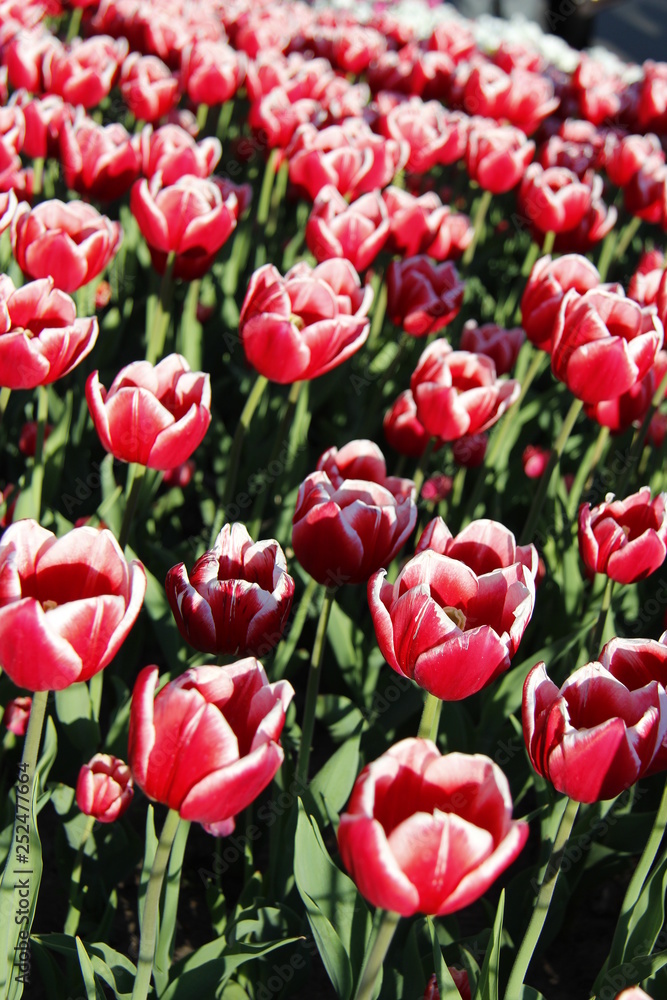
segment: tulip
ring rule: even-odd
[[[130,715],[128,759],[135,782],[149,798],[177,811],[183,819],[206,824],[217,824],[228,821],[250,804],[273,779],[284,757],[279,738],[285,722],[285,714],[294,692],[287,680],[270,684],[260,663],[250,656],[224,668],[206,667],[192,668],[170,682],[155,696],[159,668],[150,665],[141,671],[134,686]],[[233,830],[233,822],[228,822],[227,831]]]
[[[320,191],[315,200],[306,227],[306,243],[318,262],[333,258],[343,258],[349,261],[357,271],[362,271],[371,264],[385,243],[390,229],[389,218],[385,204],[378,192],[367,193],[349,205],[333,186],[327,185]]]
[[[538,555],[534,544],[517,545],[514,534],[499,522],[483,518],[471,522],[454,537],[441,517],[436,517],[425,526],[416,547],[416,553],[431,550],[463,562],[470,567],[479,575],[520,564],[526,567],[534,580],[538,572]]]
[[[160,274],[165,273],[169,253],[175,254],[173,276],[191,280],[200,278],[210,270],[216,255],[236,227],[241,210],[239,198],[233,184],[221,180],[187,175],[168,185],[162,184],[162,176],[160,171],[149,180],[139,180],[131,187],[130,206],[149,248],[154,269]]]
[[[198,143],[182,128],[175,124],[168,124],[154,130],[148,125],[142,130],[141,139],[142,171],[149,180],[159,173],[161,177],[160,187],[166,187],[174,184],[187,175],[199,178],[208,178],[213,172],[220,159],[222,150],[220,141],[214,137],[207,137]]]
[[[652,501],[650,487],[644,486],[636,493],[622,500],[613,500],[613,494],[608,494],[606,501],[593,509],[588,503],[582,504],[579,511],[578,527],[579,549],[588,574],[602,573],[619,583],[628,584],[647,577],[661,566],[667,553],[667,494],[661,493]]]
[[[125,813],[131,802],[134,794],[134,783],[129,766],[119,758],[108,754],[98,753],[80,769],[75,792],[76,803],[81,812],[103,823],[112,823]]]
[[[599,197],[602,191],[602,178],[596,175],[591,185],[582,181],[571,171],[563,167],[550,167],[543,169],[538,163],[532,163],[526,170],[519,189],[517,199],[519,210],[537,232],[541,234],[549,232],[559,233],[576,228],[582,221],[590,209],[594,195]]]
[[[76,318],[76,307],[71,297],[55,287],[51,277],[29,282],[16,290],[8,275],[1,275],[0,280],[0,385],[13,389],[29,389],[52,383],[72,371],[92,350],[98,336],[98,324],[95,318]]]
[[[520,391],[520,384],[514,380],[497,380],[494,362],[489,357],[464,351],[453,351],[448,342],[442,339],[435,341],[425,349],[411,378],[411,388],[416,404],[418,419],[432,435],[447,441],[453,441],[465,435],[477,434],[491,427],[517,398]]]
[[[576,254],[569,254],[554,260],[548,255],[542,256],[533,267],[524,291],[521,303],[522,326],[531,342],[537,347],[548,352],[552,350],[553,332],[560,305],[567,291],[574,289],[581,295],[600,284],[600,276],[594,265],[584,257]]]
[[[652,366],[663,341],[663,328],[654,307],[642,307],[615,289],[593,289],[581,295],[571,289],[562,300],[554,325],[551,364],[554,376],[566,384],[574,396],[588,403],[595,403],[616,398],[645,376]]]
[[[137,121],[155,122],[167,114],[178,103],[179,93],[179,82],[164,62],[153,55],[141,55],[137,52],[131,52],[124,60],[119,81],[121,94],[124,102]]]
[[[534,154],[535,144],[527,139],[521,130],[511,126],[495,127],[495,123],[491,126],[476,124],[470,129],[465,159],[468,173],[484,190],[494,194],[504,193],[515,187],[523,175]]]
[[[19,696],[8,702],[3,713],[1,723],[11,732],[15,735],[21,737],[25,736],[29,719],[32,703],[32,699],[27,696]]]
[[[466,698],[485,687],[508,668],[533,612],[535,596],[533,577],[525,565],[517,562],[482,573],[475,572],[466,562],[426,548],[407,562],[393,585],[386,582],[386,570],[379,569],[368,581],[368,598],[377,640],[382,654],[392,668],[441,700],[456,701]]]
[[[244,53],[236,51],[221,40],[198,39],[185,47],[181,56],[181,85],[188,95],[189,99],[196,105],[203,104],[210,106],[222,104],[234,96],[239,87],[243,83],[246,71],[246,58]]]
[[[293,521],[292,544],[296,558],[314,579],[330,587],[346,583],[364,583],[375,570],[391,561],[403,545],[416,523],[417,511],[414,500],[414,485],[412,481],[393,477],[382,478],[379,465],[369,456],[350,470],[375,475],[377,479],[343,478],[335,462],[327,462],[325,453],[323,464],[328,465],[334,481],[323,468],[308,476],[299,489]]]
[[[212,653],[265,655],[281,638],[291,607],[295,583],[287,572],[285,557],[280,545],[274,540],[253,543],[244,524],[234,523],[223,527],[212,548],[196,561],[189,578],[184,563],[175,566],[168,572],[165,587],[174,618],[181,634],[191,645],[203,652]]]
[[[367,315],[372,299],[372,291],[369,285],[362,287],[357,273],[348,260],[331,259],[313,268],[303,262],[295,265],[283,278],[273,265],[264,265],[253,274],[242,306],[239,323],[241,340],[247,360],[259,373],[272,381],[287,385],[298,380],[313,379],[339,365],[357,351],[367,339],[370,326]]]
[[[20,30],[3,47],[2,60],[7,69],[7,78],[13,90],[24,89],[33,94],[41,94],[44,90],[43,67],[45,61],[52,52],[61,55],[64,50],[60,41],[45,28],[41,27],[35,30]]]
[[[42,65],[44,88],[48,93],[55,93],[73,105],[81,105],[87,109],[95,107],[108,95],[118,76],[120,66],[128,52],[128,43],[125,38],[113,39],[102,34],[83,40],[75,37],[68,48],[52,48],[45,54]]]
[[[547,469],[552,453],[550,449],[532,445],[527,445],[522,454],[522,460],[523,470],[526,476],[531,479],[541,477]]]
[[[248,121],[259,142],[271,149],[278,148],[282,150],[288,146],[297,128],[308,121],[317,124],[322,122],[325,116],[320,102],[310,98],[293,99],[282,87],[276,87],[251,106]]]
[[[561,135],[557,134],[550,137],[547,143],[540,147],[537,157],[539,164],[545,169],[553,167],[565,168],[570,171],[582,182],[595,167],[599,165],[599,150],[590,142],[586,139],[579,141],[571,139],[566,139]]]
[[[33,691],[60,690],[74,683],[87,680],[108,665],[126,638],[139,613],[146,589],[146,577],[142,566],[136,560],[128,564],[111,531],[86,527],[75,528],[60,538],[31,520],[21,520],[10,526],[0,540],[0,666],[15,684]]]
[[[665,200],[667,193],[667,167],[664,160],[664,155],[653,153],[643,160],[637,172],[631,177],[623,188],[624,206],[628,212],[648,222],[662,224],[665,218]]]
[[[649,371],[645,377],[637,382],[616,399],[603,401],[593,404],[585,404],[584,411],[589,418],[597,421],[600,426],[608,427],[615,434],[622,433],[632,426],[641,423],[650,406],[655,387],[654,371]]]
[[[509,373],[515,364],[526,335],[522,328],[505,329],[494,323],[487,323],[479,326],[475,320],[469,320],[464,325],[460,343],[461,350],[488,355],[494,362],[498,376]]]
[[[385,415],[383,422],[384,434],[390,446],[400,454],[412,457],[420,457],[425,451],[431,436],[417,418],[414,399],[410,390],[406,390],[399,395],[390,409]]]
[[[430,740],[406,738],[364,768],[357,779],[347,808],[339,820],[338,843],[342,859],[362,895],[373,904],[407,917],[419,912],[439,916],[454,913],[478,899],[519,854],[528,836],[528,824],[512,820],[512,803],[508,781],[498,766],[486,756],[455,753],[442,755]]]
[[[164,470],[171,469],[187,460],[202,441],[210,423],[211,392],[209,374],[192,372],[184,358],[173,353],[154,366],[146,361],[135,362],[122,369],[107,390],[99,383],[99,373],[95,370],[86,382],[86,399],[96,430],[105,449],[123,462],[135,462],[145,467]]]
[[[391,182],[407,160],[409,149],[408,144],[374,134],[363,121],[351,119],[340,125],[335,125],[319,130],[309,122],[298,127],[285,154],[289,160],[290,180],[304,189],[312,200],[326,184],[332,184],[344,196],[354,198],[375,189],[381,189]]]
[[[418,96],[407,101],[399,103],[387,114],[382,123],[383,130],[387,136],[398,141],[407,141],[411,149],[405,170],[424,175],[437,164],[449,165],[462,159],[465,151],[466,141],[466,117],[460,113],[446,111],[438,101],[424,103]]]
[[[557,790],[580,802],[590,803],[615,797],[636,782],[648,771],[667,733],[667,693],[655,680],[633,691],[596,661],[576,669],[560,689],[548,678],[544,663],[540,662],[531,670],[524,684],[522,710],[524,738],[531,762],[536,771],[551,782]]]
[[[465,468],[477,468],[483,463],[486,453],[488,442],[488,435],[484,434],[473,434],[471,435],[466,435],[454,441],[451,446],[452,456],[456,464]]]
[[[471,987],[468,974],[466,970],[460,970],[449,965],[448,970],[462,1000],[472,1000],[472,996]],[[424,1000],[440,1000],[440,996],[437,983],[437,975],[434,973],[428,983],[424,996]]]
[[[16,90],[12,96],[11,101],[22,110],[25,118],[26,132],[23,148],[24,155],[34,158],[45,158],[50,155],[57,156],[59,152],[59,134],[65,123],[74,121],[75,109],[55,94],[46,95],[40,98],[34,97],[26,90]]]
[[[611,181],[620,187],[625,187],[639,171],[647,160],[651,157],[656,157],[663,162],[665,158],[658,138],[655,134],[619,136],[611,131],[605,143],[605,169]]]
[[[468,216],[454,212],[443,204],[435,192],[429,192],[417,197],[399,188],[389,187],[382,194],[389,214],[391,231],[389,245],[408,259],[419,254],[425,254],[439,261],[459,257],[471,243],[473,232]]]
[[[32,278],[52,278],[55,286],[65,292],[71,292],[86,284],[101,273],[115,255],[122,241],[122,231],[119,224],[98,213],[92,206],[79,201],[64,203],[55,199],[43,202],[32,208],[23,202],[18,206],[11,225],[12,252],[23,273]]]
[[[138,176],[141,166],[138,138],[130,136],[122,125],[115,122],[105,127],[98,126],[92,119],[81,118],[74,124],[65,122],[60,133],[60,158],[67,187],[89,197],[105,201],[112,201],[126,193]]]
[[[455,318],[462,306],[465,288],[454,265],[449,261],[434,265],[424,254],[401,261],[391,260],[387,273],[387,310],[391,321],[413,337],[422,337],[441,330]]]
[[[426,501],[431,501],[436,503],[446,499],[451,494],[453,487],[453,481],[452,477],[442,474],[437,474],[434,476],[425,480],[420,493],[421,498]]]

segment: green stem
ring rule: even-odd
[[[400,919],[400,915],[392,911],[377,911],[380,915],[377,931],[372,938],[372,944],[367,951],[365,956],[359,983],[353,1000],[369,1000],[373,995],[377,979]]]
[[[41,852],[36,821],[35,806],[38,782],[37,763],[49,691],[34,692],[24,744],[17,785],[16,808],[12,834],[0,888],[0,913],[4,915],[0,927],[0,940],[2,947],[0,954],[0,996],[7,996],[5,990],[20,971],[20,956],[25,953],[18,946],[20,940],[26,940],[32,926],[42,872]],[[7,916],[20,913],[26,917],[19,925]],[[17,790],[25,785],[29,786],[24,793]],[[27,826],[28,845],[24,844]]]
[[[374,344],[382,329],[386,312],[387,300],[388,294],[386,281],[381,278],[376,297],[367,344],[368,347]]]
[[[554,446],[551,456],[544,474],[540,477],[536,491],[521,538],[520,544],[526,544],[532,540],[555,468],[559,463],[566,443],[583,407],[583,401],[575,398],[572,402]]]
[[[284,636],[276,652],[271,673],[273,679],[280,679],[285,675],[285,671],[300,638],[308,615],[309,608],[318,585],[316,581],[311,578],[308,583],[295,613],[289,633]]]
[[[268,220],[271,201],[271,195],[280,152],[278,149],[272,149],[265,167],[257,212],[257,223],[264,228]]]
[[[66,43],[70,43],[76,36],[77,38],[79,32],[81,23],[83,10],[82,7],[77,7],[72,10],[69,22],[66,39]]]
[[[216,134],[219,140],[224,141],[227,137],[227,132],[233,116],[234,106],[234,99],[230,99],[223,103],[220,109],[216,130]]]
[[[478,204],[473,223],[473,237],[471,242],[464,254],[462,260],[462,264],[465,268],[471,264],[484,222],[487,213],[492,200],[492,192],[484,190]]]
[[[435,446],[436,441],[435,437],[431,437],[428,442],[426,447],[418,462],[413,478],[415,485],[417,501],[418,502],[429,461]]]
[[[614,251],[617,239],[617,232],[613,228],[604,239],[597,266],[601,282],[605,282],[608,270],[614,256]]]
[[[201,327],[197,319],[197,313],[201,284],[201,279],[191,280],[185,299],[181,319],[179,333],[179,349],[193,371],[200,371],[202,363],[202,344]]]
[[[303,381],[297,381],[291,385],[267,467],[270,468],[284,449],[289,444],[288,431],[293,421],[294,414],[302,388],[307,383]],[[261,520],[269,488],[265,485],[258,494],[251,513],[251,528],[249,533],[253,539],[257,539],[261,528]],[[285,462],[285,466],[289,463]]]
[[[0,390],[0,423],[2,423],[11,394],[11,389],[7,387],[3,387]]]
[[[266,226],[265,235],[270,238],[277,232],[280,209],[286,195],[289,173],[289,162],[286,157],[281,163],[277,171],[270,203],[269,217]]]
[[[157,847],[147,887],[140,933],[140,944],[137,971],[131,1000],[146,1000],[149,988],[157,940],[158,912],[161,890],[173,842],[180,823],[180,817],[177,811],[169,809]]]
[[[621,910],[621,916],[615,930],[607,964],[610,969],[615,967],[621,963],[627,934],[627,924],[641,893],[656,856],[661,844],[667,823],[667,781],[664,787],[652,829],[638,864],[627,888]]]
[[[226,485],[224,495],[224,507],[231,503],[234,496],[241,454],[245,437],[256,409],[268,384],[268,380],[265,376],[259,375],[256,380],[243,408],[234,437],[230,454]],[[224,509],[222,513],[224,520]]]
[[[436,743],[442,706],[442,700],[432,694],[427,692],[426,698],[419,727],[417,734],[418,738],[429,739]]]
[[[552,898],[568,840],[576,819],[579,803],[569,798],[563,813],[543,879],[527,931],[524,936],[512,968],[505,993],[505,1000],[521,1000],[524,994],[523,986],[530,962],[544,925]]]
[[[333,587],[327,587],[322,605],[312,652],[306,692],[301,739],[296,769],[296,781],[304,787],[307,783],[307,779],[309,759],[314,730],[316,706],[320,683],[321,669],[328,623],[337,588]]]
[[[608,577],[606,584],[595,629],[591,640],[590,651],[592,657],[595,658],[599,655],[601,641],[611,602],[614,585],[614,581]]]
[[[33,159],[33,197],[38,199],[41,194],[44,172],[44,157],[37,157]]]
[[[122,523],[119,535],[119,545],[123,550],[128,542],[131,525],[146,471],[145,467],[136,463],[129,463],[126,490],[126,500]]]
[[[646,413],[639,429],[636,433],[631,445],[625,470],[618,483],[615,492],[616,496],[623,497],[631,475],[640,457],[645,444],[649,426],[652,418],[662,401],[667,390],[667,370],[652,398],[651,404]]]
[[[623,230],[616,245],[614,256],[614,260],[618,261],[622,260],[627,249],[642,223],[642,219],[638,216],[634,216]]]
[[[38,400],[37,417],[37,430],[34,462],[31,475],[31,490],[33,510],[33,517],[38,521],[40,520],[42,495],[44,476],[44,448],[45,428],[48,416],[48,391],[46,386],[41,385],[37,387]]]
[[[209,110],[209,106],[204,103],[200,103],[197,108],[196,116],[198,132],[202,132],[206,125]]]
[[[570,520],[574,518],[578,510],[582,494],[585,489],[589,488],[592,477],[591,473],[598,468],[610,435],[610,428],[602,425],[598,433],[594,449],[588,453],[578,470],[575,477],[568,501],[567,513]]]
[[[170,251],[161,280],[158,300],[154,311],[147,345],[146,360],[155,365],[162,357],[164,351],[167,332],[171,316],[170,309],[173,286],[173,272],[175,260],[175,251]]]
[[[95,824],[95,816],[88,816],[82,835],[72,872],[70,884],[69,906],[64,928],[64,934],[74,937],[78,928],[81,912],[82,894],[80,886],[81,874],[85,847]]]

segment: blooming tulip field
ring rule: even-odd
[[[338,6],[289,0],[0,0],[0,1000],[643,1000],[667,998],[667,485],[663,447],[667,433],[667,63],[624,64],[604,51],[581,54],[524,22],[465,21],[448,6],[416,1]]]

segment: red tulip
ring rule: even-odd
[[[431,549],[423,549],[405,564],[393,585],[386,582],[386,570],[379,569],[368,581],[368,598],[377,640],[382,654],[392,668],[442,700],[456,701],[466,698],[485,687],[507,669],[533,612],[535,593],[533,577],[523,564],[516,562],[480,574],[458,558],[444,555]]]
[[[643,65],[643,78],[641,82],[637,103],[637,124],[642,132],[649,131],[664,132],[667,127],[667,79],[664,68],[664,63],[646,60]]]
[[[613,434],[622,433],[632,426],[641,423],[651,403],[655,387],[654,372],[650,370],[645,377],[637,382],[624,393],[615,399],[600,402],[593,404],[585,404],[584,411],[589,418],[597,421],[600,426],[609,427]]]
[[[62,54],[64,50],[61,42],[43,27],[30,30],[20,30],[3,46],[2,57],[3,64],[7,67],[7,78],[13,90],[24,89],[33,94],[40,94],[44,91],[43,65],[46,58],[52,53]]]
[[[410,390],[405,390],[397,398],[391,408],[385,415],[383,423],[384,434],[391,447],[401,454],[411,457],[418,457],[423,454],[431,437],[417,418],[414,398]]]
[[[12,221],[11,232],[13,254],[22,271],[31,278],[52,278],[56,288],[71,292],[86,284],[101,273],[119,249],[123,233],[119,224],[98,213],[92,206],[79,201],[64,203],[57,200],[48,200],[31,209],[25,202],[19,205]]]
[[[259,145],[284,150],[289,144],[297,128],[307,122],[318,124],[326,117],[320,102],[310,98],[292,99],[284,88],[277,87],[251,105],[248,123],[255,134]]]
[[[512,125],[518,127],[527,135],[532,135],[547,117],[557,109],[561,100],[554,95],[554,86],[548,75],[531,71],[522,67],[515,67],[509,73],[510,85],[504,102],[503,115]]]
[[[308,476],[300,486],[293,520],[292,544],[296,558],[314,579],[329,586],[366,582],[371,574],[381,566],[389,564],[413,530],[417,515],[412,481],[393,477],[381,478],[381,469],[372,456],[365,455],[360,465],[355,463],[349,468],[351,472],[376,475],[377,479],[343,478],[336,462],[327,461],[328,452],[322,458],[333,476],[333,482],[326,471],[317,471]]]
[[[580,56],[580,61],[571,78],[571,85],[579,106],[580,116],[597,126],[616,117],[621,109],[621,94],[626,85],[619,75],[609,71],[603,64],[583,52]]]
[[[177,104],[179,96],[179,82],[164,62],[154,55],[141,55],[137,52],[131,52],[124,60],[119,81],[121,94],[124,102],[137,121],[153,123],[163,117]]]
[[[126,193],[139,174],[141,167],[141,161],[138,137],[132,137],[120,123],[113,123],[102,128],[91,119],[81,118],[74,124],[65,122],[60,133],[60,158],[67,187],[89,197],[105,201],[112,201]]]
[[[273,381],[284,384],[304,379],[313,379],[339,365],[357,351],[366,340],[369,330],[368,310],[372,299],[372,291],[369,285],[362,287],[356,271],[347,260],[331,259],[313,268],[303,262],[295,265],[283,278],[273,265],[264,265],[252,275],[240,315],[240,336],[248,362],[261,374]]]
[[[111,531],[85,527],[75,528],[59,539],[32,520],[22,520],[10,525],[0,540],[0,663],[6,674],[19,686],[33,691],[60,690],[76,682],[86,681],[109,664],[127,636],[139,613],[146,589],[146,577],[142,566],[135,560],[128,565]]]
[[[318,262],[332,258],[346,258],[358,272],[364,270],[374,260],[386,241],[390,227],[387,209],[378,191],[363,195],[349,205],[333,186],[328,185],[321,189],[314,202],[306,227],[306,243]]]
[[[535,144],[527,139],[522,130],[509,126],[498,127],[475,122],[470,128],[466,153],[466,166],[471,179],[475,180],[483,189],[495,194],[505,193],[515,187],[523,175],[534,154]]]
[[[599,150],[590,142],[586,138],[582,141],[568,140],[558,134],[550,137],[547,143],[540,147],[537,157],[539,164],[544,168],[558,167],[565,168],[575,174],[579,180],[584,180],[598,164],[599,158]]]
[[[19,696],[9,701],[4,710],[1,723],[11,732],[18,737],[24,737],[26,732],[33,700],[27,696]]]
[[[155,367],[146,361],[135,362],[122,368],[107,391],[100,383],[97,370],[90,375],[86,384],[86,398],[95,427],[105,449],[118,459],[156,469],[171,469],[187,460],[202,441],[210,423],[211,392],[209,374],[191,371],[186,361],[180,355],[172,354],[161,360]]]
[[[534,580],[538,572],[538,554],[533,544],[517,545],[514,534],[499,522],[488,519],[478,519],[469,523],[457,536],[452,536],[444,521],[440,517],[436,517],[425,526],[416,548],[416,553],[431,550],[466,563],[479,575],[489,573],[501,568],[508,568],[516,564],[520,564],[526,567]]]
[[[451,448],[453,460],[457,465],[468,468],[478,468],[484,461],[488,443],[488,435],[482,433],[463,436],[452,442]]]
[[[667,553],[667,494],[661,493],[652,501],[650,488],[646,486],[623,500],[614,500],[611,493],[605,502],[591,509],[590,503],[582,504],[579,511],[578,532],[580,554],[589,574],[602,573],[619,583],[628,584],[647,577],[661,566]]]
[[[654,134],[620,136],[610,131],[605,144],[605,169],[611,181],[620,187],[625,187],[639,171],[649,158],[656,157],[664,163],[665,158],[659,139]]]
[[[498,376],[509,373],[515,364],[521,347],[526,338],[524,330],[520,327],[505,329],[494,323],[487,323],[479,326],[475,320],[469,320],[464,325],[460,343],[461,350],[488,355],[494,362]]]
[[[110,91],[118,76],[120,66],[128,52],[128,44],[125,38],[113,39],[107,36],[97,35],[84,40],[75,37],[67,48],[52,48],[45,54],[42,66],[44,88],[47,92],[57,94],[73,105],[81,105],[87,109],[95,107]]]
[[[59,155],[59,135],[66,122],[73,122],[75,117],[75,109],[55,94],[44,96],[40,98],[34,97],[26,90],[17,90],[12,95],[11,102],[22,110],[25,120],[25,138],[22,151],[31,158],[42,158]]]
[[[571,289],[562,300],[554,326],[551,365],[554,376],[564,382],[575,396],[590,404],[616,398],[628,390],[649,371],[663,342],[663,328],[654,307],[642,307],[625,296],[622,290],[597,288],[580,295]]]
[[[667,167],[664,161],[664,154],[650,154],[641,164],[638,170],[628,181],[623,188],[624,204],[626,210],[639,218],[651,223],[664,224],[666,215],[667,197]]]
[[[141,134],[142,171],[149,180],[160,172],[162,187],[174,184],[187,175],[200,178],[208,178],[213,172],[220,159],[222,149],[220,141],[214,137],[208,137],[197,143],[185,129],[175,124],[166,124],[155,130],[146,125]]]
[[[286,152],[290,168],[290,180],[304,189],[313,200],[324,185],[331,184],[343,195],[352,198],[389,184],[407,160],[409,148],[407,143],[385,138],[376,134],[362,120],[350,119],[340,125],[334,125],[318,131],[313,124],[302,124],[296,131]]]
[[[295,692],[286,680],[269,685],[262,665],[251,656],[226,667],[205,667],[191,668],[162,688],[154,699],[159,668],[150,665],[141,671],[135,684],[132,698],[129,735],[129,763],[136,783],[148,797],[178,811],[183,819],[209,824],[232,820],[266,788],[278,771],[284,756],[279,740],[285,721],[285,713]]]
[[[181,634],[191,645],[203,652],[212,653],[265,655],[281,638],[291,607],[295,583],[286,570],[285,556],[278,542],[271,540],[253,543],[244,524],[234,523],[223,527],[212,548],[196,561],[189,578],[184,563],[175,566],[168,572],[165,587],[174,618]]]
[[[585,218],[591,207],[594,194],[599,198],[602,192],[602,178],[595,174],[590,183],[579,180],[573,172],[563,167],[550,167],[544,170],[537,162],[528,166],[520,186],[517,199],[519,210],[529,221],[532,228],[542,234],[551,231],[559,233],[576,228]]]
[[[519,854],[528,836],[528,824],[512,820],[512,804],[508,781],[498,766],[486,756],[455,753],[442,755],[429,739],[404,739],[364,768],[355,784],[346,812],[341,815],[337,839],[342,859],[363,896],[375,905],[409,917],[418,912],[442,916],[457,911],[478,899]]]
[[[140,180],[133,185],[130,197],[130,207],[149,248],[154,269],[161,275],[165,272],[169,252],[175,253],[174,276],[192,280],[199,278],[209,271],[217,254],[236,227],[241,210],[238,194],[233,185],[217,178],[204,178],[188,175],[182,176],[171,185],[164,185],[159,171],[150,181]]]
[[[391,321],[412,336],[421,337],[441,330],[455,318],[462,305],[465,288],[454,265],[448,261],[435,265],[424,254],[401,261],[391,261],[387,273],[387,310]]]
[[[46,278],[26,283],[17,290],[8,276],[2,275],[0,279],[0,385],[13,389],[28,389],[49,384],[73,370],[92,350],[98,336],[98,324],[95,318],[76,318],[75,302],[68,295],[54,287],[53,279]]]
[[[407,170],[424,175],[437,164],[449,165],[462,159],[465,151],[467,120],[463,114],[446,111],[439,101],[423,102],[418,96],[396,104],[381,121],[383,131],[387,136],[398,141],[407,141],[410,147],[410,153],[406,166]]]
[[[246,58],[244,53],[236,51],[222,40],[198,39],[184,48],[181,57],[181,85],[193,103],[214,106],[225,102],[234,96],[244,80],[246,71]]]
[[[522,454],[522,459],[523,471],[528,478],[538,478],[542,476],[546,470],[552,453],[550,449],[529,445],[524,450]]]
[[[576,670],[560,689],[547,676],[544,663],[540,662],[530,672],[524,685],[522,714],[524,737],[532,765],[538,773],[549,780],[557,790],[580,802],[590,803],[615,797],[632,785],[647,772],[667,733],[667,693],[656,681],[631,691],[598,662],[592,662]]]
[[[553,331],[560,305],[567,291],[573,288],[580,294],[598,286],[600,282],[600,276],[594,265],[583,256],[571,254],[553,260],[549,255],[542,256],[534,265],[525,288],[521,303],[522,325],[530,341],[540,349],[550,352],[552,348]]]
[[[411,389],[416,403],[418,419],[432,435],[447,441],[453,441],[465,435],[477,434],[491,427],[518,397],[521,385],[515,380],[497,380],[494,362],[489,357],[462,351],[454,351],[445,339],[435,341],[425,349],[411,378]]]
[[[420,254],[425,254],[440,261],[451,258],[457,258],[465,251],[472,239],[473,232],[469,217],[461,213],[453,213],[448,206],[444,206],[435,192],[429,192],[417,197],[399,188],[389,187],[382,194],[389,214],[391,229],[390,246],[407,258]]]
[[[108,754],[96,753],[91,760],[80,769],[75,794],[77,805],[81,812],[103,823],[112,823],[125,813],[131,802],[134,794],[134,783],[129,766],[119,758]]]
[[[437,474],[434,476],[425,480],[420,493],[421,498],[426,501],[432,501],[436,503],[446,499],[451,494],[453,487],[453,481],[452,477],[442,474]]]
[[[606,669],[630,691],[636,691],[656,681],[663,689],[667,688],[667,631],[657,641],[646,639],[634,639],[613,638],[603,647],[599,658],[602,665]],[[652,774],[667,768],[667,737],[666,735],[647,772]]]

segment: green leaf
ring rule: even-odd
[[[358,725],[354,734],[332,755],[313,779],[309,789],[324,815],[325,802],[327,810],[338,814],[348,800],[359,771],[359,748],[364,723]]]
[[[143,926],[143,917],[145,898],[155,856],[158,844],[158,837],[155,830],[154,807],[149,803],[146,820],[145,850],[138,894],[139,926]]]
[[[632,960],[616,966],[606,972],[594,986],[597,997],[610,996],[618,996],[618,993],[627,987],[637,985],[654,974],[667,965],[667,951],[662,951],[652,954],[644,954],[632,957]]]
[[[341,999],[350,996],[353,982],[361,968],[366,943],[370,932],[371,922],[368,910],[355,885],[331,860],[318,828],[307,815],[300,799],[295,844],[295,865],[294,872],[297,888],[306,907],[308,919],[325,967]]]
[[[636,952],[649,953],[655,944],[665,919],[665,893],[667,889],[667,853],[663,853],[661,860],[653,869],[646,880],[639,897],[629,916],[627,933],[622,955],[623,961],[630,960]]]
[[[190,822],[181,820],[173,843],[163,889],[163,901],[160,913],[160,923],[154,967],[158,994],[162,992],[168,981],[168,971],[172,960],[184,852],[190,828]]]
[[[502,941],[505,894],[503,889],[500,897],[491,937],[487,949],[474,996],[474,1000],[499,1000],[499,984],[498,979],[500,959],[500,953]]]
[[[56,714],[70,742],[78,749],[85,751],[87,756],[91,756],[95,749],[99,745],[101,737],[98,723],[94,720],[91,701],[87,684],[80,682],[55,692],[55,708]]]
[[[76,947],[87,1000],[99,1000],[100,996],[97,989],[95,979],[95,974],[90,959],[80,938],[76,936]],[[102,992],[100,1000],[104,1000],[104,995]]]
[[[436,975],[439,993],[441,1000],[460,1000],[460,993],[451,975],[444,959],[433,920],[428,917],[427,924],[431,938],[433,955],[434,969]]]
[[[230,976],[246,962],[260,958],[278,949],[295,942],[299,938],[288,938],[267,943],[237,943],[229,947],[224,940],[216,940],[203,946],[189,956],[181,963],[174,966],[175,977],[161,996],[159,1000],[192,1000],[194,996],[209,997],[216,995],[216,990],[223,985]]]

